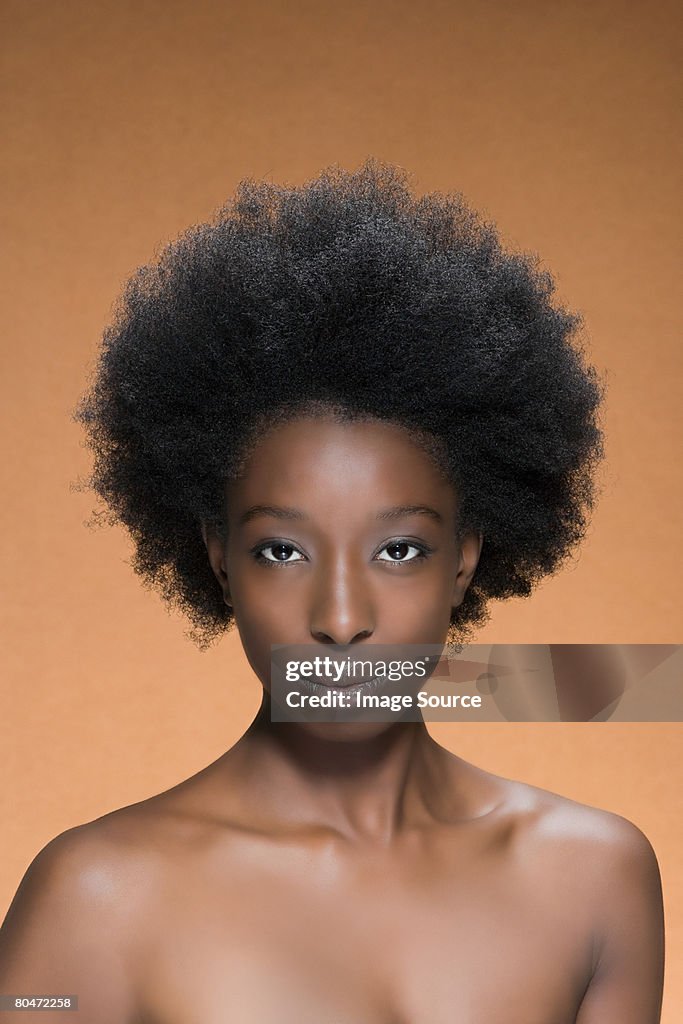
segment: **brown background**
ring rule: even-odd
[[[488,642],[679,642],[681,354],[674,332],[678,196],[674,144],[680,78],[674,46],[681,20],[677,2],[423,1],[232,3],[155,0],[6,0],[1,4],[4,57],[2,186],[4,250],[2,372],[2,713],[0,722],[1,912],[30,860],[52,835],[168,787],[218,757],[247,726],[259,693],[234,635],[202,655],[183,636],[184,624],[138,583],[126,561],[130,548],[121,532],[85,530],[92,499],[68,489],[89,463],[69,413],[82,389],[112,303],[125,277],[163,241],[211,213],[246,175],[299,183],[333,162],[355,168],[369,153],[408,168],[419,191],[460,189],[517,246],[538,251],[557,276],[561,296],[585,313],[591,357],[609,377],[607,470],[602,475],[603,496],[589,536],[575,562],[528,599],[494,607],[490,624],[477,639]],[[664,1022],[674,1024],[683,1005],[683,924],[681,724],[433,725],[432,730],[449,748],[485,767],[624,815],[645,830],[658,853],[665,887],[668,933],[668,971]]]

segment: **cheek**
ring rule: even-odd
[[[267,628],[263,627],[261,623],[254,620],[253,616],[248,612],[239,612],[235,617],[241,644],[248,662],[257,677],[265,687],[269,689],[271,652],[270,644],[279,642],[277,637],[271,637]]]
[[[295,639],[301,639],[301,619],[297,612],[297,602],[290,594],[288,599],[283,599],[282,590],[252,581],[242,581],[243,585],[235,591],[235,622],[243,649],[250,665],[261,682],[268,687],[270,678],[271,644],[291,643]],[[299,622],[299,630],[293,633],[293,624]]]
[[[377,609],[381,635],[407,643],[429,643],[438,644],[444,642],[450,625],[451,603],[453,584],[452,576],[441,567],[434,567],[433,571],[426,571],[400,581],[390,579],[383,581],[376,591]]]
[[[415,573],[406,574],[405,578],[397,581],[390,578],[381,580],[377,592],[380,599],[394,605],[417,609],[423,609],[430,615],[437,614],[450,604],[453,587],[453,574],[444,565],[435,564]],[[397,577],[402,570],[395,570]]]
[[[255,630],[260,633],[276,625],[278,618],[287,602],[283,598],[291,588],[287,588],[282,578],[288,570],[266,568],[256,563],[252,556],[243,551],[230,552],[229,563],[229,575],[231,592],[234,599],[235,615],[240,631]]]
[[[442,594],[435,594],[433,590],[422,593],[416,592],[402,600],[395,600],[386,614],[387,623],[393,635],[400,637],[407,643],[440,643],[444,640],[450,624],[451,606],[449,600]]]
[[[286,586],[282,578],[289,570],[277,570],[261,569],[259,573],[251,575],[240,589],[236,606],[240,610],[244,634],[266,644],[285,642],[283,635],[288,634],[294,621],[301,621],[301,613],[305,605],[305,590],[299,586]]]

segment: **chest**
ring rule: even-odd
[[[246,866],[233,862],[233,877],[220,881],[209,863],[200,874],[186,878],[158,909],[156,931],[150,931],[141,985],[147,1024],[376,1024],[537,1024],[573,1022],[587,981],[587,933],[581,916],[560,893],[550,894],[544,885],[486,855],[446,865],[434,857],[402,866],[366,863],[356,868],[316,856],[297,861],[284,854],[279,863]]]

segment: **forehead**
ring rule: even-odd
[[[279,425],[266,433],[253,448],[243,466],[240,478],[225,488],[231,503],[270,500],[335,508],[339,504],[406,502],[430,499],[445,503],[446,511],[455,501],[454,489],[439,470],[434,460],[406,429],[395,424],[376,420],[344,421],[321,417],[310,417]]]

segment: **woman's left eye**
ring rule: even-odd
[[[411,562],[427,556],[427,549],[416,544],[403,540],[399,540],[391,542],[385,546],[377,557],[378,560],[400,564],[407,562]],[[389,552],[389,557],[381,557],[383,552]],[[408,557],[408,552],[417,552]]]

